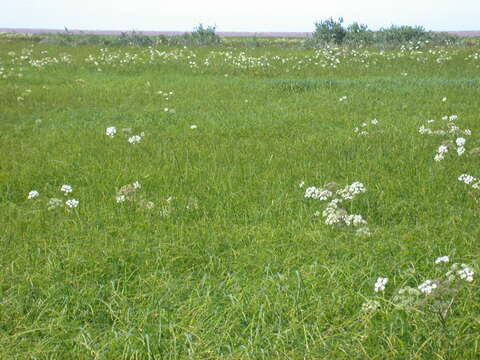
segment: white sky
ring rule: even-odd
[[[356,21],[367,24],[370,28],[375,29],[392,25],[421,25],[430,30],[480,30],[480,0],[304,0],[277,1],[271,0],[239,0],[235,1],[213,0],[0,0],[0,27],[29,28],[58,28],[102,30],[166,30],[189,31],[199,24],[216,25],[218,31],[250,31],[254,32],[271,31],[302,32],[313,31],[315,22],[326,18],[343,16],[347,24]]]

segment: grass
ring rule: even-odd
[[[418,134],[418,128],[428,120],[458,113],[460,127],[473,129],[466,146],[468,150],[479,145],[478,61],[465,59],[477,49],[392,50],[383,53],[373,50],[323,50],[159,48],[153,56],[148,49],[122,47],[108,51],[109,60],[101,62],[99,49],[92,47],[56,47],[11,40],[0,42],[0,67],[7,78],[0,79],[0,227],[0,359],[268,359],[277,358],[300,359],[476,359],[479,351],[479,288],[477,279],[463,287],[455,297],[445,326],[424,307],[398,309],[392,300],[397,290],[406,285],[415,286],[443,271],[433,261],[443,254],[478,269],[478,205],[457,178],[463,172],[477,176],[478,157],[450,154],[442,163],[432,160],[441,139]],[[351,204],[350,211],[364,215],[373,235],[361,238],[351,231],[328,226],[313,212],[324,209],[321,202],[305,198],[299,182],[319,186],[334,180],[343,186],[359,180],[369,189]],[[142,186],[139,193],[157,206],[149,211],[132,202],[115,203],[117,189],[138,180]],[[79,208],[46,210],[51,197],[79,199]],[[376,117],[380,123],[366,136],[357,136],[352,129]],[[72,61],[33,66],[31,59],[59,58],[68,53]],[[382,306],[371,316],[361,311],[363,302],[375,298]],[[384,294],[372,291],[377,277],[390,278]],[[59,192],[61,184],[71,184],[74,190],[68,198]],[[128,144],[127,137],[146,132],[139,144]],[[104,135],[108,125],[118,128],[114,139]],[[39,190],[39,198],[27,200],[30,190]],[[158,91],[174,92],[167,101]],[[92,53],[98,65],[84,61]],[[123,135],[121,128],[133,128],[130,136]],[[332,57],[341,61],[333,68]]]

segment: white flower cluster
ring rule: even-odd
[[[50,198],[47,204],[47,209],[52,210],[61,207],[66,206],[69,208],[76,208],[80,202],[75,199],[69,199],[64,202],[62,199],[54,198]],[[64,193],[65,197],[73,191],[72,185],[64,184],[60,187],[60,191]],[[36,189],[29,192],[27,199],[33,199],[39,197],[39,193]]]
[[[371,234],[367,226],[367,221],[363,219],[362,215],[356,214],[350,214],[342,207],[339,205],[344,201],[351,201],[358,195],[366,192],[365,186],[360,182],[356,181],[351,184],[346,186],[342,189],[336,190],[336,184],[332,183],[325,185],[330,189],[322,189],[314,186],[308,187],[305,191],[304,197],[324,201],[330,200],[321,214],[325,219],[325,223],[328,225],[343,225],[357,227],[357,234],[367,235]],[[314,215],[319,216],[320,212],[316,211]]]
[[[347,100],[347,96],[343,96],[338,99],[341,103],[342,102]]]
[[[134,136],[128,138],[128,142],[132,144],[135,144],[140,142],[142,138],[138,135],[134,135]]]
[[[136,144],[140,142],[145,135],[145,134],[146,133],[142,132],[138,135],[131,136],[128,138],[128,142],[132,144]],[[111,127],[107,127],[105,133],[108,137],[113,138],[117,134],[117,130],[115,126],[109,126]],[[124,128],[122,130],[125,135],[130,133],[132,129],[130,128]]]
[[[375,126],[378,124],[378,120],[376,119],[372,119],[374,120],[370,120],[370,122],[363,122],[360,127],[355,127],[353,131],[357,134],[360,135],[368,135],[369,133],[367,130],[370,124]]]
[[[426,280],[426,281],[418,286],[418,289],[423,293],[428,295],[431,294],[432,291],[437,288],[437,284],[431,280]]]
[[[475,273],[473,269],[469,266],[467,264],[461,263],[463,264],[454,263],[446,274],[447,278],[452,281],[456,279],[456,277],[457,277],[468,282],[472,282],[474,280],[473,277]]]
[[[37,190],[33,190],[31,191],[30,191],[28,195],[28,199],[32,199],[35,198],[39,196],[39,192]]]
[[[73,189],[71,185],[65,184],[61,186],[60,191],[64,192],[65,197],[66,196],[73,191]]]
[[[462,135],[471,136],[471,129],[466,129],[462,130],[454,121],[458,119],[458,115],[451,115],[449,116],[443,116],[441,120],[447,121],[446,128],[442,130],[442,128],[434,130],[431,128],[424,125],[420,126],[419,131],[420,134],[445,136],[448,135]],[[435,120],[428,120],[427,123],[432,124],[436,122]]]
[[[106,130],[106,135],[112,138],[116,135],[117,131],[115,126],[114,128],[113,126],[111,127],[107,127]]]
[[[74,199],[70,199],[65,202],[65,204],[70,208],[76,208],[78,206],[79,202],[78,200]]]
[[[320,189],[313,186],[311,186],[306,189],[304,197],[306,198],[310,198],[324,201],[333,196],[333,194],[331,191],[324,189]]]
[[[438,257],[435,261],[435,264],[444,263],[450,262],[449,261],[449,256],[440,256],[442,257]]]
[[[480,180],[468,174],[461,174],[458,178],[458,180],[466,184],[467,185],[471,185],[472,188],[478,190],[480,189]]]
[[[384,291],[385,289],[386,284],[387,284],[389,279],[387,278],[379,277],[376,282],[374,286],[374,291],[377,292]]]
[[[449,149],[449,145],[453,147],[453,143],[448,141],[444,144],[440,145],[434,158],[435,161],[439,161],[444,160],[445,156]],[[456,149],[458,156],[460,156],[464,154],[466,150],[464,146],[466,141],[464,137],[458,137],[455,141]]]
[[[345,200],[352,200],[358,195],[366,192],[366,189],[363,183],[356,181],[349,185],[348,185],[343,189],[336,191],[337,195],[339,195]]]

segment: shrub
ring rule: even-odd
[[[342,44],[347,32],[345,28],[342,25],[344,19],[340,17],[337,21],[331,18],[321,21],[315,23],[315,30],[311,38],[311,42],[316,45],[323,44],[321,45],[336,44]]]

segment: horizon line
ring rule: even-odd
[[[76,29],[69,30],[66,26],[64,29],[44,28],[0,28],[0,33],[11,33],[34,34],[63,33],[67,32],[74,34],[110,35],[120,35],[123,33],[129,33],[134,32],[149,36],[161,36],[159,35],[172,36],[181,35],[192,32],[190,31],[180,31],[170,30],[164,31],[142,30],[94,30],[90,29],[86,30]],[[262,31],[221,31],[215,33],[221,37],[242,37],[246,36],[269,37],[278,37],[301,38],[307,37],[314,32]],[[480,30],[477,31],[473,30],[457,31],[435,31],[433,32],[446,33],[459,36],[480,36]]]

